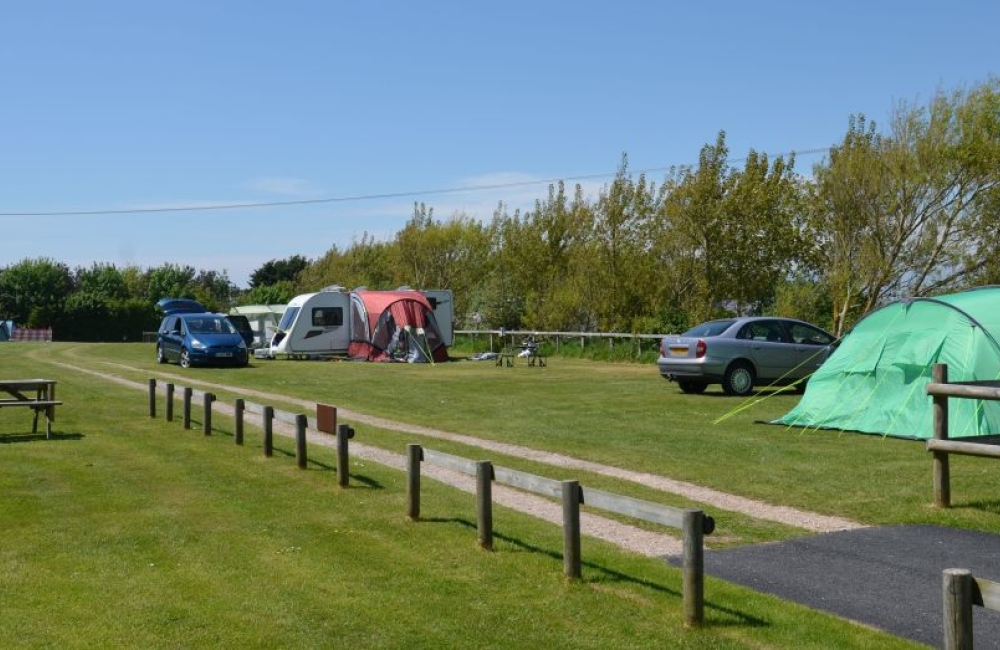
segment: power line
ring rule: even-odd
[[[265,202],[248,202],[170,207],[50,211],[28,212],[0,212],[0,217],[43,217],[66,216],[108,216],[112,215],[248,209],[352,202],[472,192],[540,185],[550,185],[560,182],[589,180],[612,177],[616,173],[598,173],[592,174],[561,178],[477,185],[455,188],[409,191],[322,198]],[[819,148],[777,155],[782,157],[794,154],[808,155],[826,152],[829,148]],[[636,170],[637,175],[668,171],[678,166]],[[728,159],[727,163],[744,162],[746,158]]]

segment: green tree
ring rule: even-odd
[[[250,277],[249,284],[252,289],[263,286],[276,284],[282,282],[295,283],[299,275],[309,264],[308,260],[299,254],[283,259],[273,259],[267,262],[253,272]]]
[[[349,289],[364,286],[374,289],[386,289],[392,285],[394,273],[390,261],[392,247],[390,243],[376,241],[373,236],[365,231],[360,240],[354,239],[350,246],[342,251],[335,245],[321,257],[308,265],[298,276],[295,286],[298,293],[309,293],[331,285],[338,285]]]
[[[651,246],[651,232],[659,206],[660,198],[654,186],[648,185],[643,174],[635,182],[627,175],[627,157],[623,155],[617,175],[610,185],[601,192],[594,210],[593,227],[591,236],[592,272],[587,274],[590,284],[589,295],[595,307],[598,328],[605,331],[631,331],[634,322],[653,313],[650,296],[654,279],[648,253]]]
[[[102,263],[95,263],[89,268],[77,268],[74,274],[75,292],[89,293],[108,301],[124,300],[129,297],[130,293],[123,274],[112,264]]]
[[[274,283],[255,287],[245,292],[241,293],[237,301],[239,305],[286,304],[297,295],[294,285],[289,281],[281,281]]]
[[[72,279],[67,265],[46,258],[25,259],[4,269],[0,274],[0,313],[4,318],[14,320],[19,326],[32,328],[53,326],[58,322],[63,310],[63,304],[72,291]]]
[[[903,103],[893,113],[888,134],[880,134],[863,117],[853,118],[846,137],[814,171],[817,180],[812,225],[822,258],[822,277],[832,293],[835,331],[840,332],[861,315],[892,299],[932,294],[968,286],[982,277],[991,264],[1000,218],[991,207],[1000,177],[1000,85],[995,78],[973,90],[937,94],[927,107]]]
[[[196,298],[195,268],[188,266],[183,266],[168,263],[148,270],[146,276],[146,298],[152,304],[156,304],[161,298]]]

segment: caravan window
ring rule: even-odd
[[[319,308],[314,308],[312,312],[312,322],[313,326],[341,326],[343,323],[343,309],[340,307],[321,307]]]
[[[283,331],[288,332],[291,328],[300,309],[299,307],[288,307],[284,313],[278,327]]]

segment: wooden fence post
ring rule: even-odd
[[[963,569],[946,569],[943,573],[943,601],[944,607],[943,618],[944,650],[973,650],[973,628],[972,597],[973,577],[970,571]]]
[[[273,454],[273,433],[272,428],[273,424],[274,410],[272,406],[264,406],[262,417],[263,439],[263,453],[265,457],[271,457]]]
[[[235,420],[235,431],[234,436],[236,445],[243,445],[244,439],[244,425],[245,401],[242,397],[235,400],[234,414]]]
[[[296,453],[297,465],[299,469],[307,469],[307,464],[306,431],[307,425],[307,416],[303,414],[299,414],[295,416],[296,438]]]
[[[932,464],[933,478],[934,503],[935,507],[946,508],[950,507],[950,469],[948,452],[934,451]],[[948,440],[948,396],[933,395],[933,435],[936,440]],[[947,364],[934,364],[932,371],[932,381],[936,383],[945,384],[948,380]]]
[[[408,505],[407,518],[412,521],[418,521],[420,516],[420,464],[423,459],[422,447],[418,444],[407,444],[407,489]]]
[[[493,551],[492,506],[492,483],[494,476],[492,463],[488,461],[478,461],[476,465],[477,524],[479,546],[486,550]]]
[[[148,396],[149,414],[151,418],[156,418],[156,385],[157,383],[155,378],[150,378],[148,381]]]
[[[580,489],[579,482],[575,480],[563,480],[561,484],[562,506],[563,514],[564,562],[564,576],[573,579],[579,579],[581,575],[581,564]]]
[[[183,426],[186,430],[191,428],[191,411],[192,389],[191,387],[184,387],[183,392]]]
[[[207,436],[211,435],[212,429],[212,404],[216,399],[214,394],[207,392],[203,394],[203,433]]]
[[[349,486],[349,451],[348,440],[354,436],[354,430],[348,425],[342,424],[337,427],[336,442],[338,485],[344,489]]]
[[[697,627],[701,625],[703,620],[704,568],[703,551],[704,517],[703,511],[696,509],[689,509],[684,511],[682,519],[683,542],[683,602],[685,623],[685,627]]]
[[[166,383],[166,393],[165,416],[167,421],[173,421],[174,391],[175,388],[173,383]]]

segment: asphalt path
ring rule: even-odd
[[[936,647],[943,645],[943,570],[951,568],[967,569],[979,577],[1000,582],[1000,535],[925,525],[907,525],[867,528],[822,534],[788,541],[705,552],[705,571],[709,575],[871,626],[898,636]],[[978,649],[1000,649],[1000,613],[973,606],[974,647]],[[706,591],[706,602],[711,603],[711,592]]]

